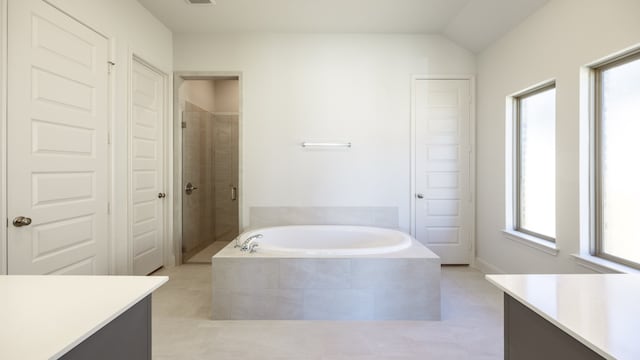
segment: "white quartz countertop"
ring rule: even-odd
[[[577,274],[573,275],[486,275],[487,280],[597,353],[608,359],[640,359],[640,275],[628,274]]]
[[[123,276],[0,276],[0,359],[38,360],[59,358],[166,282],[169,278],[162,276],[153,277]]]

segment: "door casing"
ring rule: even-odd
[[[216,78],[233,76],[238,78],[239,90],[238,143],[238,188],[237,192],[238,210],[238,220],[241,228],[243,223],[244,198],[243,193],[244,186],[243,173],[243,84],[243,73],[239,71],[220,72],[198,71],[181,71],[179,72],[174,72],[173,87],[173,161],[172,193],[171,198],[173,204],[173,251],[176,266],[182,264],[182,206],[182,178],[183,174],[182,149],[183,144],[182,139],[182,115],[179,103],[179,89],[185,80],[211,80]],[[242,228],[238,230],[242,233]]]
[[[6,104],[7,98],[7,64],[8,60],[7,55],[7,18],[8,4],[7,0],[0,0],[0,275],[6,275],[8,271],[8,258],[7,227],[8,223],[7,216],[6,183],[7,185],[6,168],[7,138],[6,132],[7,124],[7,108]]]

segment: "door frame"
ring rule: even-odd
[[[179,102],[179,89],[185,80],[210,80],[220,77],[227,77],[231,76],[238,77],[239,98],[238,123],[238,188],[237,195],[238,207],[239,233],[242,229],[243,219],[244,200],[243,191],[244,187],[243,166],[243,136],[244,132],[243,125],[243,105],[244,101],[243,94],[243,73],[240,71],[175,71],[173,81],[173,176],[172,197],[173,205],[173,248],[175,264],[180,266],[183,262],[182,257],[182,178],[183,174],[182,153],[182,115]]]
[[[152,61],[147,60],[146,56],[140,52],[130,48],[128,53],[127,116],[127,166],[126,175],[127,183],[126,188],[127,196],[126,203],[127,215],[126,274],[132,274],[134,261],[134,243],[132,229],[131,185],[133,184],[132,173],[132,163],[133,145],[131,140],[133,121],[133,77],[134,65],[136,61],[148,67],[162,77],[163,96],[162,119],[162,136],[163,146],[162,150],[163,162],[163,172],[162,176],[164,191],[169,192],[169,189],[173,189],[173,183],[174,179],[169,172],[173,165],[172,151],[173,143],[173,128],[170,121],[171,105],[170,97],[171,79],[168,72],[164,71]],[[174,204],[173,196],[165,197],[162,212],[163,233],[162,238],[163,253],[162,260],[164,267],[175,266],[172,234],[174,225],[171,219]]]
[[[8,205],[7,200],[7,160],[6,156],[7,152],[7,90],[8,86],[7,71],[8,56],[7,52],[8,48],[7,38],[8,14],[8,0],[0,0],[0,143],[1,141],[0,151],[0,220],[4,219],[7,221],[0,221],[0,275],[6,275],[8,272],[8,264],[7,213],[7,209]]]
[[[470,265],[474,265],[476,256],[476,243],[475,239],[476,227],[476,123],[476,81],[474,75],[463,74],[421,75],[411,75],[411,133],[410,180],[410,192],[409,196],[410,204],[410,234],[415,237],[416,233],[416,185],[415,181],[416,173],[416,119],[415,114],[416,100],[415,96],[416,90],[416,82],[422,80],[469,80],[470,105],[469,134],[469,195],[472,205],[472,215],[470,221]]]

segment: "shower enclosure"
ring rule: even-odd
[[[238,211],[238,134],[239,109],[238,104],[238,78],[210,78],[212,79],[185,80],[180,89],[180,105],[183,110],[182,119],[182,262],[189,263],[209,262],[212,255],[238,235],[239,230]]]

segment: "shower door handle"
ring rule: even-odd
[[[237,188],[234,186],[232,186],[231,189],[231,199],[232,201],[236,201],[237,199]]]
[[[190,182],[188,182],[185,187],[185,192],[187,195],[191,195],[193,191],[198,189],[199,188],[195,186]]]

